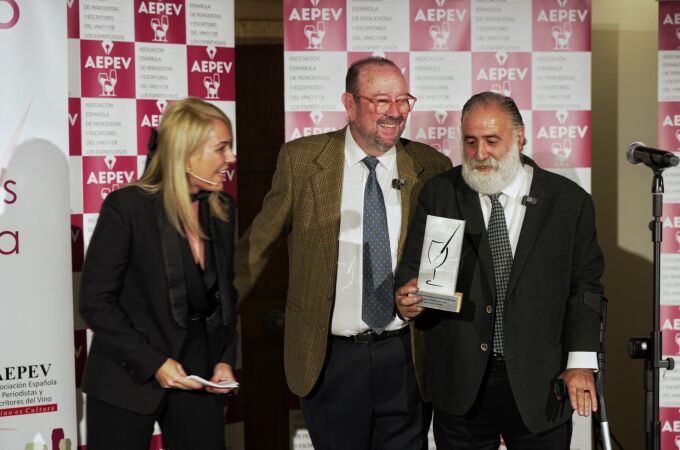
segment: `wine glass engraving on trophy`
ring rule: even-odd
[[[446,261],[448,257],[448,244],[441,241],[431,240],[428,250],[428,261],[432,266],[433,271],[432,278],[428,280],[426,280],[426,284],[433,286],[441,287],[440,284],[435,283],[437,269],[443,265]]]
[[[305,25],[304,28],[304,34],[308,40],[308,44],[307,49],[312,49],[312,40],[311,38],[315,31],[315,29],[314,25]]]
[[[433,286],[442,287],[442,285],[435,283],[436,273],[437,269],[443,265],[447,261],[449,254],[449,245],[457,232],[460,228],[459,224],[449,237],[444,243],[433,239],[428,248],[428,260],[433,269],[432,279],[426,280],[426,284]]]
[[[167,32],[169,28],[169,19],[167,15],[162,15],[161,18],[161,24],[160,28],[161,32],[159,33],[160,41],[167,42]]]
[[[432,49],[434,50],[438,49],[438,37],[441,31],[440,27],[436,25],[431,25],[429,29],[429,33],[430,35],[433,40],[433,45]]]
[[[560,48],[559,44],[560,44],[559,38],[560,38],[562,31],[560,27],[558,26],[552,26],[551,29],[551,35],[555,41],[555,45],[554,50],[559,50]]]
[[[98,72],[98,82],[102,89],[101,96],[106,96],[105,85],[107,83],[108,79],[108,74],[104,72],[100,72],[99,74]]]
[[[156,18],[152,18],[150,22],[150,25],[154,33],[153,41],[159,41],[160,39],[159,35],[160,23],[160,19]]]
[[[503,86],[502,91],[503,95],[507,97],[510,97],[512,92],[511,87],[511,82],[508,80],[504,80],[502,86]]]

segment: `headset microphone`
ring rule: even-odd
[[[189,175],[193,177],[198,180],[211,185],[214,186],[218,186],[219,184],[215,182],[208,180],[197,175],[187,169],[186,172]]]

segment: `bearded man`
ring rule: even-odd
[[[605,264],[596,237],[594,206],[590,196],[572,181],[541,169],[521,151],[526,141],[523,120],[513,99],[499,94],[486,92],[471,97],[463,108],[461,122],[463,164],[428,181],[421,191],[418,210],[410,229],[406,249],[395,279],[397,308],[403,318],[415,320],[415,344],[417,371],[424,371],[424,387],[431,397],[434,413],[434,430],[437,449],[498,449],[501,434],[509,449],[568,449],[571,438],[571,417],[574,409],[584,416],[597,409],[593,372],[597,369],[600,317],[585,301],[604,294],[600,279]],[[460,314],[421,307],[416,285],[427,215],[466,220],[456,290],[464,294]],[[562,401],[552,393],[557,377],[565,381],[570,402]]]

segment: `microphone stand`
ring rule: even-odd
[[[653,314],[652,329],[650,337],[634,337],[628,340],[628,352],[631,358],[638,359],[645,358],[645,385],[646,395],[645,399],[646,421],[646,450],[660,450],[659,392],[659,375],[660,369],[674,370],[674,358],[661,359],[662,335],[660,328],[660,276],[662,229],[661,217],[663,210],[663,200],[664,186],[662,174],[665,167],[651,167],[654,172],[652,185],[653,213],[653,219],[649,224],[654,245],[653,268]]]
[[[604,392],[605,366],[605,342],[607,314],[607,298],[601,297],[599,312],[601,317],[600,336],[600,351],[597,355],[599,369],[595,374],[595,382],[598,404],[598,410],[595,415],[600,425],[600,435],[604,450],[612,450],[610,431]]]

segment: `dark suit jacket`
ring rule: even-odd
[[[188,298],[181,255],[180,236],[169,223],[164,212],[160,194],[149,194],[137,187],[127,187],[111,193],[105,200],[89,246],[82,275],[80,306],[81,315],[94,333],[86,367],[83,388],[86,393],[113,405],[143,414],[152,412],[159,404],[165,392],[154,379],[155,373],[168,357],[177,359],[185,337],[188,317]],[[221,305],[207,321],[207,330],[212,335],[223,336],[222,349],[212,363],[225,362],[233,366],[236,358],[235,298],[232,261],[235,214],[232,200],[224,197],[224,203],[229,209],[229,223],[211,218],[211,235],[218,250],[215,254]]]
[[[567,420],[572,412],[567,402],[557,402],[552,393],[552,380],[565,369],[567,354],[571,351],[599,351],[599,315],[583,303],[584,293],[602,294],[603,289],[599,281],[603,268],[603,257],[596,239],[594,208],[591,197],[574,183],[565,178],[535,167],[529,195],[538,199],[537,205],[527,207],[515,255],[507,292],[504,315],[504,349],[509,380],[522,417],[530,431],[539,432]],[[462,311],[458,314],[429,309],[416,320],[416,352],[417,370],[425,372],[426,387],[434,406],[451,414],[462,415],[473,405],[486,369],[492,342],[493,314],[489,312],[495,301],[495,284],[491,253],[478,195],[463,180],[460,166],[430,180],[422,189],[417,213],[410,231],[404,257],[397,273],[396,287],[417,276],[427,215],[467,220],[456,290],[463,293]],[[525,163],[536,166],[530,159],[523,157]]]
[[[288,385],[296,395],[306,396],[316,383],[324,363],[334,301],[337,270],[341,199],[344,165],[344,141],[346,128],[334,132],[302,138],[282,145],[271,189],[265,197],[261,211],[238,243],[234,260],[236,276],[235,284],[241,300],[247,296],[281,238],[288,236],[290,266],[285,326],[284,361]],[[398,175],[406,182],[401,191],[402,212],[398,256],[402,253],[409,221],[412,217],[420,189],[427,179],[451,167],[450,160],[427,145],[402,139],[396,145]]]

